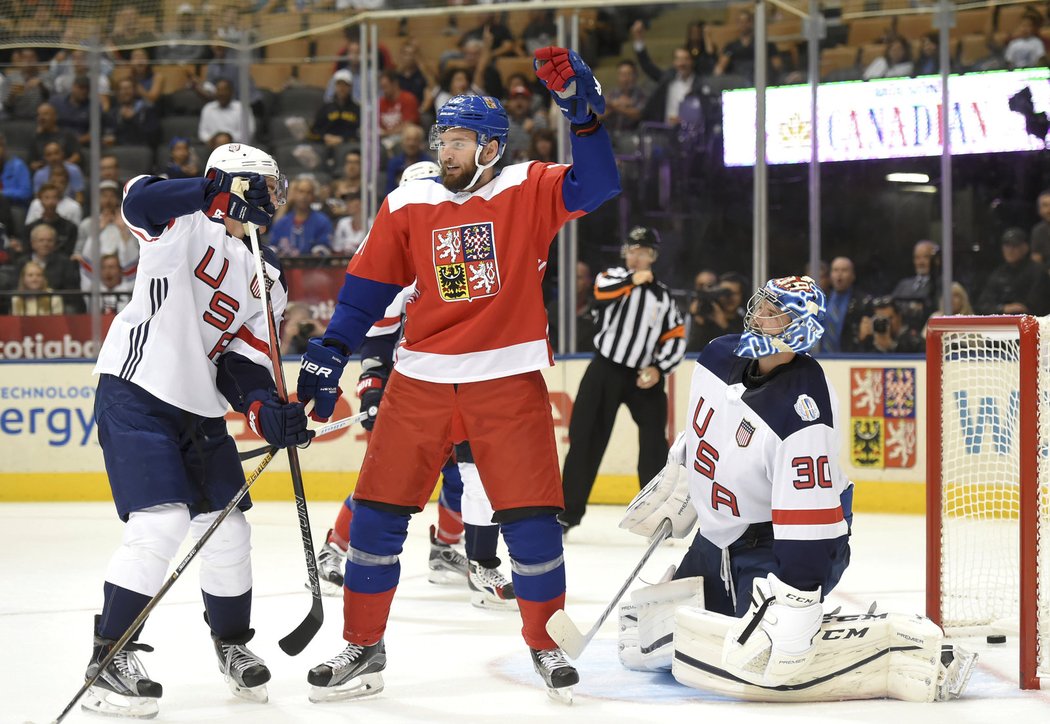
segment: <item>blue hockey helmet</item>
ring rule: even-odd
[[[477,134],[477,143],[482,147],[495,138],[499,141],[497,158],[501,157],[505,149],[509,132],[509,121],[505,110],[498,99],[490,96],[476,95],[459,95],[451,98],[439,109],[430,133],[430,149],[438,150],[439,135],[448,129],[461,128],[473,131]]]
[[[769,280],[764,286],[757,290],[748,303],[744,332],[735,351],[738,356],[752,358],[764,357],[781,352],[806,352],[816,344],[824,332],[823,319],[826,309],[826,298],[824,293],[812,278],[805,276],[792,276]]]

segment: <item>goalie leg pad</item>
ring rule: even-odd
[[[946,679],[947,670],[941,659],[943,633],[932,621],[920,616],[890,613],[826,616],[815,640],[816,652],[808,667],[788,682],[775,686],[752,685],[722,664],[722,649],[726,634],[740,623],[736,618],[692,608],[679,608],[676,612],[672,673],[679,682],[688,686],[751,701],[833,701],[855,699],[890,698],[916,702],[930,702],[938,699],[938,683]]]
[[[620,614],[621,625],[618,646],[621,663],[628,669],[653,671],[670,669],[672,664],[675,611],[680,606],[692,606],[703,608],[703,578],[693,577],[651,585],[632,592],[630,604],[621,605]]]

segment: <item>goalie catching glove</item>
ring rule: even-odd
[[[268,186],[264,177],[256,173],[229,174],[217,168],[211,168],[206,175],[210,182],[206,188],[206,196],[202,210],[211,220],[221,223],[225,216],[243,223],[249,223],[259,226],[268,226],[275,211]],[[236,179],[247,179],[247,185],[239,192],[234,189]]]
[[[552,94],[553,99],[567,119],[575,126],[574,131],[585,134],[598,126],[597,116],[605,112],[605,102],[600,85],[589,67],[576,52],[565,48],[551,46],[535,50],[534,67],[538,78]]]
[[[651,539],[664,519],[671,522],[671,537],[681,539],[690,533],[697,520],[697,513],[691,502],[687,472],[684,467],[686,442],[684,430],[671,446],[665,467],[637,494],[628,507],[618,527]]]
[[[313,399],[314,405],[309,417],[319,422],[327,422],[333,414],[336,402],[341,393],[338,383],[342,372],[348,360],[348,355],[342,354],[333,347],[325,346],[320,338],[314,338],[309,341],[305,352],[302,357],[297,386],[298,399],[304,404]]]
[[[814,638],[820,629],[823,613],[820,587],[811,592],[801,591],[779,580],[772,572],[765,578],[756,578],[753,583],[751,607],[740,623],[727,633],[723,649],[723,663],[744,680],[766,686],[778,686],[794,678],[808,666],[815,653]]]
[[[253,432],[274,447],[281,448],[305,444],[313,437],[314,433],[307,428],[307,420],[302,403],[283,403],[268,393],[261,393],[249,396],[250,404],[245,414],[248,425]]]

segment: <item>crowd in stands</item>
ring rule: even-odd
[[[242,18],[225,7],[212,16],[188,2],[176,7],[168,33],[130,4],[113,16],[96,86],[100,97],[103,158],[98,179],[86,178],[90,125],[91,72],[86,51],[23,47],[0,55],[0,313],[27,315],[73,313],[85,310],[84,295],[60,293],[91,289],[97,268],[106,313],[118,312],[128,299],[137,268],[138,245],[119,213],[122,183],[138,173],[158,173],[174,179],[201,175],[210,150],[223,142],[252,142],[270,151],[292,181],[287,205],[281,207],[264,239],[286,257],[348,256],[361,244],[369,221],[363,216],[360,142],[362,75],[357,27],[348,27],[326,75],[313,85],[300,79],[298,65],[278,88],[253,71],[244,95],[238,53],[226,45],[249,36]],[[720,90],[753,83],[755,67],[754,20],[748,8],[734,7],[723,24],[690,22],[681,43],[665,54],[654,49],[649,25],[657,10],[635,7],[603,10],[585,31],[582,50],[596,68],[607,68],[605,124],[613,136],[625,180],[621,216],[641,214],[654,187],[640,150],[668,143],[675,179],[687,199],[704,172],[688,144],[718,134]],[[378,113],[381,154],[375,181],[381,197],[396,188],[403,169],[420,160],[433,160],[426,133],[438,108],[453,94],[482,92],[502,99],[511,123],[504,163],[557,159],[557,118],[552,118],[549,98],[531,72],[531,51],[552,43],[556,34],[554,10],[538,8],[514,32],[500,13],[452,18],[440,47],[402,21],[395,33],[381,36]],[[848,256],[835,257],[820,282],[829,294],[828,332],[819,349],[826,352],[920,352],[926,319],[941,311],[937,245],[919,240],[914,251],[914,274],[888,289],[866,289]],[[1001,236],[1002,265],[972,288],[953,287],[954,313],[1050,313],[1050,194],[1038,197],[1039,222],[1030,234],[1014,227]],[[854,49],[851,62],[822,65],[825,80],[887,78],[939,72],[939,36],[931,31],[911,35],[895,18],[883,18],[880,30],[858,42],[824,50]],[[1043,8],[1031,4],[1018,13],[985,12],[981,53],[961,35],[951,53],[953,70],[1027,67],[1047,63]],[[734,271],[702,270],[682,303],[692,320],[688,349],[696,351],[719,334],[740,331],[751,282]],[[772,84],[805,81],[804,42],[798,28],[772,10],[768,76]],[[607,237],[579,264],[578,281],[610,259],[596,255],[619,245]],[[590,283],[577,284],[577,314],[582,330],[591,329]],[[89,203],[96,194],[100,203],[99,238],[93,240]],[[281,0],[266,0],[256,13],[296,11]],[[275,49],[268,58],[253,58],[259,68],[278,68],[282,59]],[[0,33],[14,26],[0,19]]]

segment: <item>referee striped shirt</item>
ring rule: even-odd
[[[622,267],[609,268],[597,276],[594,290],[599,319],[599,329],[594,339],[596,352],[614,363],[635,369],[656,366],[666,377],[684,357],[686,342],[683,318],[667,287],[657,280],[637,287],[632,282],[632,272]]]

